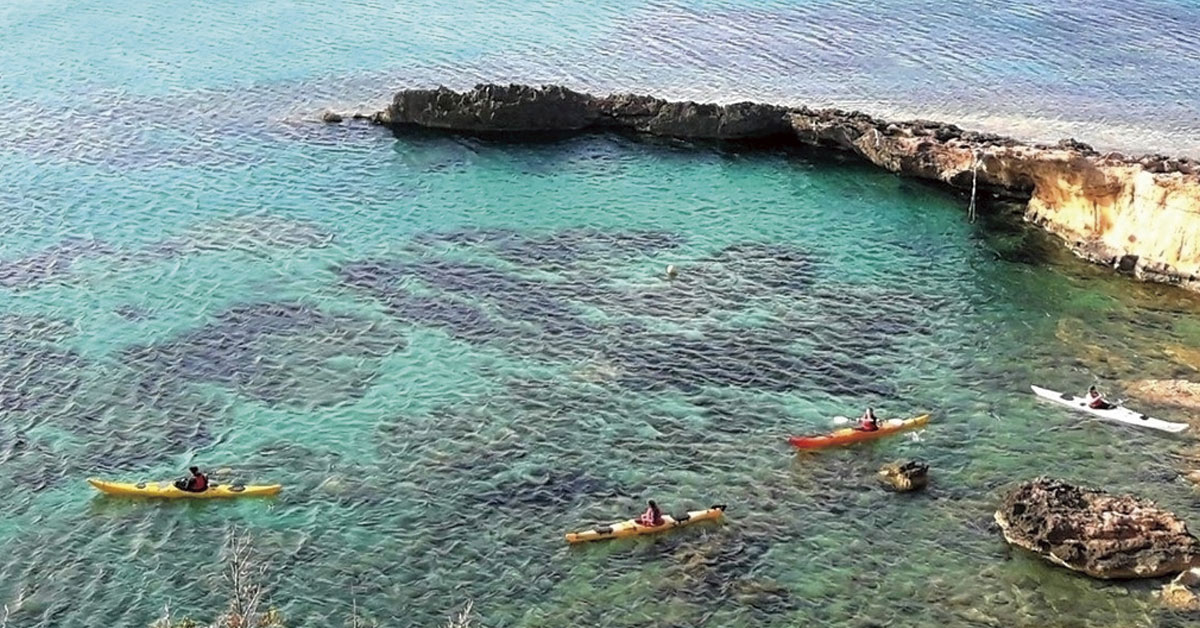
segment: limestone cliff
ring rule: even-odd
[[[1155,156],[1132,159],[1113,153],[1103,155],[1071,139],[1054,146],[1030,145],[996,135],[966,131],[955,126],[927,121],[890,122],[857,112],[784,107],[747,102],[724,105],[672,102],[647,96],[621,94],[600,98],[556,86],[482,85],[461,93],[446,89],[400,91],[389,108],[373,118],[392,127],[417,126],[475,133],[512,134],[614,130],[682,138],[724,140],[772,139],[849,152],[895,173],[940,181],[961,190],[980,191],[1028,200],[1026,218],[1063,239],[1079,255],[1149,280],[1174,283],[1200,291],[1200,162]]]

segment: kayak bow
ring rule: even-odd
[[[723,515],[726,505],[713,505],[710,509],[689,512],[677,518],[664,515],[662,526],[645,526],[632,519],[582,532],[576,533],[567,533],[565,537],[567,542],[573,544],[594,541],[629,537],[657,533],[672,529],[689,525],[696,522],[720,519]]]
[[[931,418],[929,414],[924,414],[907,420],[893,419],[882,422],[876,431],[865,431],[852,428],[843,428],[826,435],[805,437],[795,436],[789,438],[789,443],[800,449],[820,449],[878,439],[899,432],[924,426]]]
[[[96,489],[107,495],[130,497],[173,499],[204,499],[269,496],[278,494],[283,489],[281,485],[210,484],[208,489],[202,492],[194,492],[184,491],[174,486],[173,482],[165,481],[160,482],[118,483],[91,478],[87,481]]]

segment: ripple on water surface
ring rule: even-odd
[[[789,625],[797,621],[1044,621],[1069,609],[1080,625],[1149,623],[1155,616],[1144,588],[1095,584],[1009,554],[988,522],[997,492],[1013,480],[1048,472],[1148,494],[1191,513],[1166,458],[1177,442],[1074,420],[1037,404],[1023,391],[1031,380],[1078,387],[1092,380],[1176,373],[1179,347],[1196,346],[1195,300],[1131,290],[1131,284],[1055,253],[1035,233],[967,224],[958,199],[851,164],[813,164],[796,155],[694,147],[688,152],[597,135],[530,147],[471,143],[472,167],[428,170],[426,156],[456,151],[463,139],[399,139],[387,160],[372,162],[374,145],[330,156],[321,145],[265,146],[281,189],[245,188],[240,180],[211,180],[203,207],[140,214],[139,229],[118,232],[80,216],[53,233],[32,216],[7,227],[30,242],[0,259],[7,281],[0,350],[5,367],[0,481],[12,496],[1,532],[0,592],[23,625],[83,625],[93,615],[115,622],[145,623],[168,599],[177,611],[210,612],[222,532],[233,524],[249,528],[270,560],[273,597],[302,626],[344,620],[349,590],[369,616],[427,626],[468,597],[494,623],[540,625],[718,621],[723,625]],[[280,481],[289,488],[276,500],[222,504],[150,504],[98,498],[82,483],[85,476],[169,477],[194,460],[239,480]],[[657,538],[568,549],[559,534],[635,511],[648,495],[674,511],[728,501],[728,521]],[[796,456],[782,437],[829,428],[829,418],[870,404],[893,416],[935,411],[928,431],[851,450]],[[871,474],[880,463],[906,454],[932,461],[935,485],[922,497],[899,499],[876,488]],[[344,187],[365,189],[364,206],[346,207],[301,165],[317,159],[344,159]],[[389,198],[377,189],[401,183],[423,190],[417,198]],[[186,174],[159,182],[163,196],[192,185]],[[202,589],[181,586],[190,574],[201,574]],[[1097,353],[1086,338],[1108,339]]]
[[[678,2],[405,4],[358,1],[338,3],[19,3],[5,9],[0,134],[3,138],[0,243],[0,488],[8,497],[0,524],[0,594],[14,626],[146,625],[168,601],[175,610],[210,617],[219,591],[219,541],[230,526],[249,528],[269,561],[271,595],[299,627],[342,624],[352,604],[389,625],[431,626],[469,598],[490,625],[1079,625],[1168,625],[1181,619],[1157,608],[1146,585],[1093,583],[1007,550],[989,520],[997,496],[1008,483],[1044,472],[1149,496],[1189,517],[1198,514],[1174,462],[1196,452],[1188,442],[1078,420],[1029,399],[1032,381],[1064,389],[1145,377],[1193,377],[1200,337],[1195,296],[1129,282],[1070,259],[1053,240],[1000,222],[966,223],[963,200],[865,168],[779,152],[596,136],[518,145],[432,135],[397,138],[365,125],[318,125],[321,109],[378,109],[394,86],[514,80],[730,101],[737,98],[859,106],[878,113],[947,117],[1032,137],[1073,135],[1111,145],[1197,153],[1196,74],[1183,72],[1173,51],[1197,48],[1196,14],[1187,2],[1156,0],[1133,10],[1103,3],[930,6],[920,3]],[[93,497],[85,477],[170,478],[193,461],[240,481],[281,481],[288,489],[274,501],[150,504]],[[672,511],[729,502],[728,521],[654,538],[568,549],[559,534],[638,511],[650,495]],[[782,438],[816,430],[871,403],[889,417],[934,411],[929,430],[850,450],[795,456]],[[930,460],[934,481],[926,494],[898,499],[873,485],[873,469],[901,455]]]

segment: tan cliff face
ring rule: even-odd
[[[1078,253],[1095,261],[1111,264],[1145,279],[1175,283],[1200,291],[1200,177],[1178,173],[1151,173],[1137,165],[1091,165],[1068,169],[1044,168],[1035,176],[1036,186],[1027,211],[1027,218],[1067,241]]]
[[[1031,145],[997,135],[964,130],[954,125],[928,121],[889,122],[861,113],[830,109],[816,110],[746,102],[727,105],[672,102],[647,96],[621,94],[600,98],[557,86],[480,85],[470,91],[434,90],[404,90],[396,94],[390,107],[369,119],[396,128],[413,126],[483,134],[512,135],[610,130],[689,139],[786,142],[851,153],[898,174],[940,181],[958,189],[1028,201],[1026,218],[1063,239],[1077,254],[1148,280],[1172,283],[1200,291],[1200,162],[1153,155],[1134,160],[1117,154],[1103,155],[1072,139],[1053,146]]]
[[[854,152],[882,168],[906,175],[939,180],[962,189],[984,186],[1029,198],[1026,218],[1066,241],[1076,253],[1091,260],[1113,266],[1143,279],[1172,283],[1200,291],[1200,174],[1180,171],[1191,166],[1185,162],[1173,172],[1152,172],[1145,163],[1116,156],[1102,156],[1085,146],[1069,142],[1059,147],[1038,147],[926,123],[888,123],[855,113],[799,110],[789,116],[800,141],[816,145],[832,145]],[[1150,167],[1166,171],[1161,158],[1150,159]]]

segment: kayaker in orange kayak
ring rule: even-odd
[[[1116,407],[1115,405],[1110,403],[1106,400],[1104,398],[1094,385],[1089,387],[1086,397],[1088,401],[1088,406],[1093,409],[1106,410],[1112,409]]]
[[[661,511],[654,500],[649,500],[647,509],[636,521],[637,524],[648,527],[656,527],[663,525],[663,519]]]
[[[191,492],[204,492],[208,487],[208,479],[206,474],[201,473],[197,466],[192,466],[188,469],[192,475],[188,478],[184,478],[176,481],[175,486],[181,490]]]
[[[872,408],[869,407],[864,414],[860,418],[859,425],[857,429],[861,431],[876,431],[879,429],[878,420]]]

